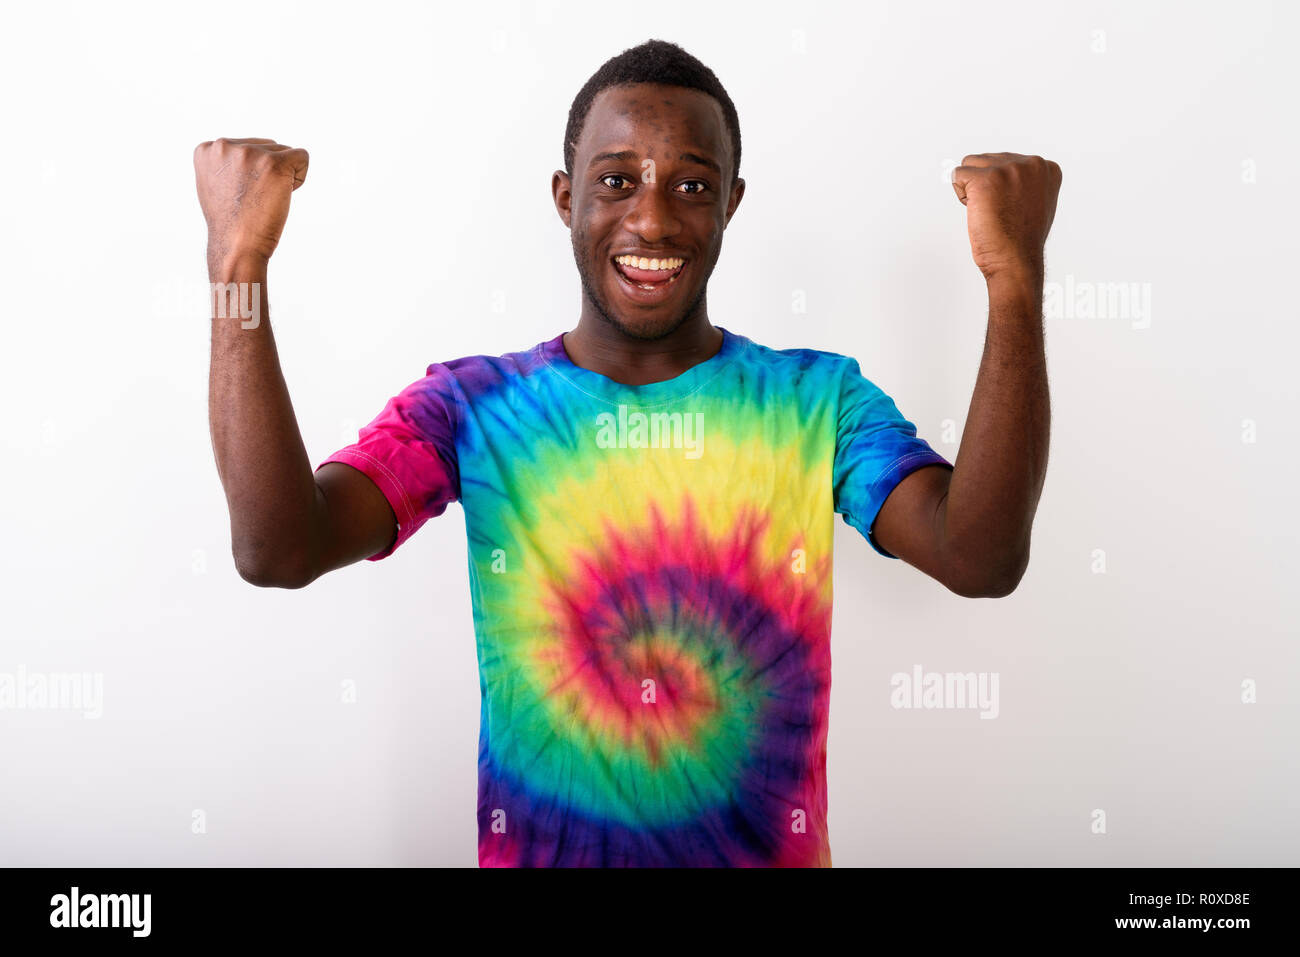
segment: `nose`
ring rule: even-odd
[[[624,220],[624,227],[648,244],[656,244],[667,238],[675,236],[681,231],[681,223],[673,214],[669,200],[662,190],[659,183],[642,183]]]

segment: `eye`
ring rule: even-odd
[[[621,191],[629,187],[623,184],[631,183],[627,177],[620,174],[608,174],[601,177],[600,182],[607,186],[608,188]],[[609,181],[615,181],[613,184]]]
[[[683,182],[678,188],[689,186],[699,187],[692,190],[687,190],[688,194],[693,195],[697,195],[709,189],[708,185],[702,181],[696,180]]]

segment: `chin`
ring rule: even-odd
[[[649,341],[663,338],[675,331],[681,324],[685,317],[638,317],[616,316],[610,319],[619,331],[631,338],[640,339]]]

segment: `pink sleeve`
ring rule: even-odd
[[[369,477],[385,496],[397,520],[397,534],[390,546],[366,559],[374,562],[390,555],[429,519],[441,515],[449,503],[460,499],[455,439],[457,416],[455,380],[445,365],[429,365],[427,374],[390,399],[373,421],[359,430],[358,441],[340,449],[319,463],[317,470],[329,461],[350,465]]]

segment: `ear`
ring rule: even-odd
[[[569,175],[560,170],[555,170],[552,179],[552,186],[553,200],[558,213],[565,226],[571,228],[571,204],[572,200],[571,181]]]
[[[745,183],[744,179],[738,179],[733,186],[728,201],[724,224],[724,229],[726,228],[740,203],[745,191]]]

